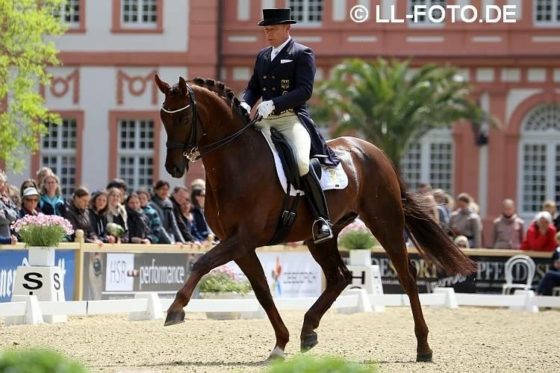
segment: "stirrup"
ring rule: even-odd
[[[330,239],[333,238],[333,233],[329,221],[319,216],[313,223],[312,227],[313,243],[318,244]],[[321,227],[326,228],[327,229],[321,229]],[[317,226],[317,229],[314,228]]]

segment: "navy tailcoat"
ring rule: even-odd
[[[272,114],[277,114],[290,109],[294,111],[310,135],[311,141],[311,156],[318,157],[322,164],[333,166],[340,162],[332,150],[326,146],[325,140],[314,124],[309,114],[306,103],[311,98],[315,73],[315,57],[313,51],[308,47],[298,43],[291,39],[271,62],[272,47],[262,49],[257,56],[253,74],[244,93],[243,98],[252,108],[261,97],[263,101],[272,100],[276,109]]]

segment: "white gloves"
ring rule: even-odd
[[[244,101],[242,101],[241,100],[240,105],[250,116],[251,110],[251,106]]]
[[[267,100],[269,101],[264,101],[260,103],[257,110],[258,110],[258,114],[264,119],[266,119],[274,110],[275,109],[274,104],[272,100]]]

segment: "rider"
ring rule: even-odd
[[[321,163],[334,167],[340,162],[331,150],[327,147],[323,138],[316,128],[307,110],[306,103],[312,94],[315,72],[315,57],[311,49],[294,41],[290,36],[290,26],[297,22],[291,18],[290,9],[263,9],[263,19],[257,24],[263,27],[265,37],[270,46],[261,50],[257,56],[253,74],[244,93],[242,105],[249,113],[260,97],[263,101],[258,105],[257,114],[263,118],[259,125],[270,136],[270,127],[273,127],[283,134],[291,145],[297,161],[299,173],[315,220],[312,230],[315,244],[333,237],[326,200],[321,187],[319,177],[310,165],[310,156],[318,158]]]

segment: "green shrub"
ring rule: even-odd
[[[33,349],[31,350],[12,350],[0,351],[0,372],[21,373],[85,373],[88,371],[80,364],[67,358],[56,352],[47,350]]]
[[[376,244],[376,240],[369,230],[365,229],[360,229],[358,230],[352,230],[345,233],[340,237],[339,241],[339,245],[349,250],[367,250],[372,248]]]
[[[377,371],[377,366],[368,364],[363,365],[355,362],[350,362],[338,357],[316,357],[309,355],[300,355],[285,361],[275,361],[267,371],[269,373],[339,373],[371,373]]]
[[[223,266],[213,270],[202,278],[199,284],[199,292],[224,293],[232,292],[240,294],[248,294],[252,289],[249,281],[236,279],[235,274]]]

